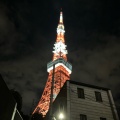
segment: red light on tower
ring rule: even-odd
[[[41,115],[45,116],[49,109],[50,99],[51,90],[52,80],[53,69],[53,65],[55,65],[54,78],[54,82],[53,97],[53,101],[54,101],[59,92],[61,88],[64,84],[65,82],[67,82],[65,81],[70,79],[70,75],[72,71],[72,66],[71,64],[67,62],[67,58],[66,54],[68,53],[66,49],[67,46],[65,44],[64,34],[65,32],[63,22],[63,16],[62,12],[60,12],[60,16],[59,23],[57,29],[57,36],[56,41],[53,48],[54,49],[53,52],[53,61],[49,62],[47,65],[47,72],[49,73],[47,82],[45,87],[41,98],[38,104],[33,113],[37,112],[38,113],[43,114]]]

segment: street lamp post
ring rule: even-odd
[[[53,64],[53,71],[51,85],[51,89],[50,102],[50,120],[53,120],[53,94],[54,84],[54,80],[55,68],[55,64]]]

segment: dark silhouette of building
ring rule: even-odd
[[[0,100],[0,120],[23,120],[18,110],[17,109],[17,103],[14,98],[7,86],[3,79],[1,75],[0,76],[0,97],[1,95]]]

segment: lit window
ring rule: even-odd
[[[104,118],[100,117],[100,120],[106,120],[108,119]]]
[[[87,120],[87,116],[83,114],[80,114],[80,120]]]
[[[85,98],[84,93],[84,89],[80,88],[77,88],[78,98]]]
[[[97,103],[98,102],[102,102],[102,100],[101,93],[97,91],[95,91],[95,95]]]

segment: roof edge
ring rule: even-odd
[[[98,89],[106,90],[110,90],[111,89],[99,86],[89,84],[80,82],[75,81],[71,80],[66,80],[73,84],[80,85],[88,87],[90,87]]]

